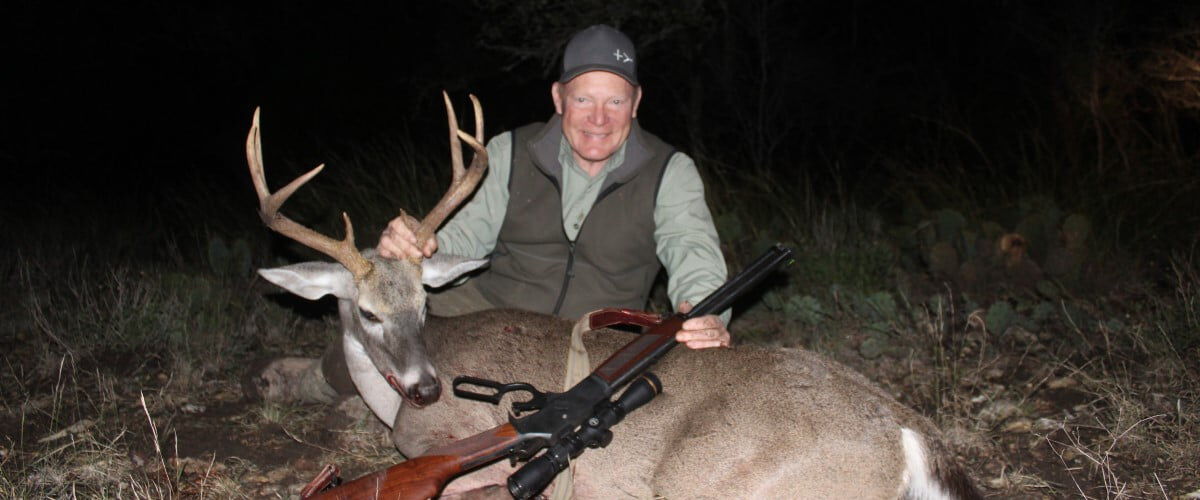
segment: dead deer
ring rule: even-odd
[[[967,477],[952,461],[934,425],[850,368],[807,350],[743,346],[721,350],[675,350],[654,368],[666,392],[614,429],[616,436],[608,448],[584,454],[578,461],[574,490],[577,498],[973,498],[978,496]],[[339,242],[295,223],[278,212],[281,205],[296,189],[321,171],[321,165],[273,194],[265,187],[257,110],[247,141],[247,158],[260,202],[260,215],[268,227],[332,257],[339,263],[311,262],[258,271],[265,279],[309,300],[332,294],[338,298],[344,352],[354,382],[369,408],[392,429],[391,439],[401,453],[410,457],[508,421],[503,408],[455,398],[439,399],[440,390],[454,375],[472,375],[500,381],[526,381],[543,390],[562,387],[571,322],[551,316],[512,310],[497,310],[450,318],[426,317],[426,286],[440,286],[487,263],[438,253],[424,261],[386,259],[354,247],[350,219],[343,214],[347,236]],[[477,127],[474,137],[460,130],[447,96],[454,184],[422,223],[408,217],[421,249],[446,216],[474,189],[487,165],[480,103],[472,96]],[[511,466],[501,463],[454,480],[442,495],[501,493]],[[629,333],[601,329],[584,336],[594,360],[601,360],[628,341]],[[460,139],[475,149],[470,167],[463,168]]]

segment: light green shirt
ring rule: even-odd
[[[703,184],[693,160],[684,153],[676,153],[670,159],[664,173],[654,210],[656,254],[668,272],[668,295],[675,306],[685,300],[695,305],[727,280],[727,271],[712,217],[704,198]],[[490,166],[477,192],[437,233],[439,251],[472,258],[484,258],[494,250],[509,201],[508,183],[511,172],[512,134],[507,132],[494,137],[487,145]],[[574,241],[608,174],[623,164],[625,153],[624,144],[595,177],[589,176],[575,161],[565,137],[561,142],[558,158],[563,167],[562,188],[563,228],[568,238]],[[724,311],[720,318],[728,325],[730,311]]]

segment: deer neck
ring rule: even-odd
[[[343,329],[342,334],[343,350],[349,374],[364,401],[376,416],[390,428],[403,401],[399,393],[391,387],[367,354],[360,340],[362,332],[355,332],[353,322],[345,320],[353,313],[353,305],[350,301],[340,300],[339,305]]]

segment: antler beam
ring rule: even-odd
[[[262,158],[260,131],[260,109],[256,108],[246,143],[246,151],[250,172],[259,200],[259,214],[264,224],[273,230],[333,258],[348,269],[357,282],[372,271],[372,264],[362,256],[355,245],[353,229],[350,218],[343,212],[346,236],[340,241],[321,234],[294,221],[279,213],[281,206],[296,190],[315,176],[324,168],[324,163],[302,175],[272,195],[266,184]]]
[[[469,96],[473,104],[476,127],[474,137],[459,129],[454,108],[446,92],[442,91],[448,116],[452,170],[452,182],[447,191],[435,206],[415,228],[416,221],[410,218],[406,220],[417,238],[417,248],[422,248],[446,218],[451,213],[473,192],[480,181],[488,165],[488,154],[483,142],[484,120],[480,102],[474,94]],[[461,141],[465,141],[475,152],[469,167],[464,168]]]

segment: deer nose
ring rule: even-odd
[[[419,408],[436,402],[440,397],[441,388],[440,383],[436,377],[424,377],[415,384],[404,386],[393,374],[389,374],[386,378],[390,385],[396,390],[402,394],[402,396],[414,406]]]
[[[441,387],[439,381],[435,378],[431,378],[427,383],[423,382],[418,385],[410,396],[415,403],[422,406],[434,403],[440,398]]]

